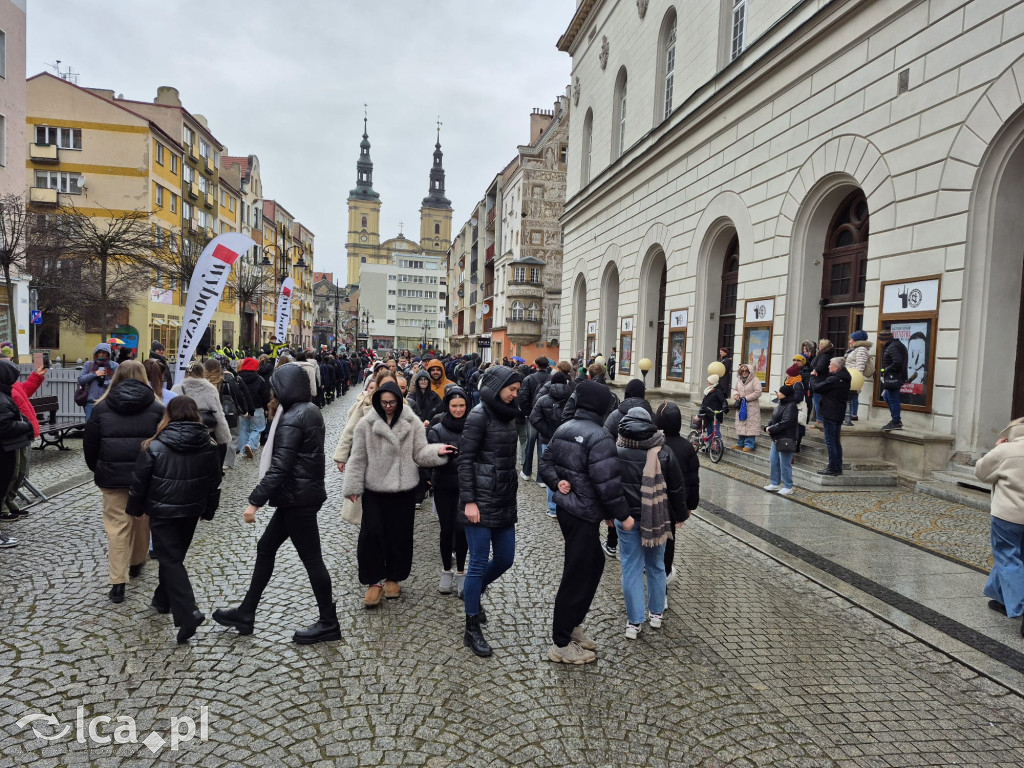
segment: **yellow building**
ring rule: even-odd
[[[289,276],[293,278],[295,290],[292,301],[291,323],[285,339],[290,345],[305,348],[313,344],[313,318],[312,289],[314,266],[314,234],[297,221],[278,201],[264,199],[262,209],[264,263],[269,262],[275,273],[274,291],[276,297],[283,282]],[[273,303],[276,313],[276,298]]]

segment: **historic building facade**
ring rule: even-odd
[[[913,379],[903,390],[905,432],[878,436],[881,451],[909,475],[923,475],[957,455],[987,451],[1011,416],[1024,415],[1024,368],[1021,363],[1024,162],[1024,4],[1017,2],[748,2],[711,0],[678,6],[663,0],[616,3],[582,0],[558,46],[573,57],[573,107],[568,168],[562,320],[573,349],[616,350],[620,374],[637,375],[640,358],[652,359],[653,384],[669,395],[695,395],[704,387],[705,369],[721,345],[755,366],[767,385],[775,388],[803,338],[828,337],[842,351],[852,330],[891,328],[910,348]],[[869,382],[861,396],[862,419],[879,426],[889,417]]]

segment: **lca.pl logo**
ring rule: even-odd
[[[41,712],[28,713],[16,721],[17,726],[23,729],[29,726],[36,738],[51,742],[59,741],[67,737],[74,729],[76,742],[83,744],[89,742],[100,745],[115,744],[139,744],[138,729],[134,718],[124,715],[111,716],[101,715],[86,719],[84,706],[77,706],[75,725],[62,723],[55,715]],[[191,716],[170,716],[168,740],[155,729],[140,741],[154,754],[169,743],[171,751],[178,751],[180,745],[195,738],[197,733],[197,723]],[[201,705],[197,734],[201,742],[209,741],[209,713],[207,705]]]

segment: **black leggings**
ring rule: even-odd
[[[249,589],[240,607],[243,613],[254,613],[274,570],[276,554],[281,545],[290,538],[307,572],[321,615],[329,616],[333,605],[331,578],[323,560],[317,518],[320,505],[300,507],[277,507],[257,545],[257,556]]]
[[[466,557],[468,549],[464,527],[458,518],[458,507],[459,493],[458,489],[444,489],[434,488],[434,502],[440,526],[440,547],[442,563],[445,570],[451,570],[452,564],[452,552],[455,551],[457,571],[465,572]]]
[[[670,573],[673,568],[675,543],[674,538],[669,538],[665,544],[664,561],[666,574]],[[676,532],[680,529],[676,528]],[[677,535],[675,532],[673,535]]]

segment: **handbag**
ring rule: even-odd
[[[216,429],[217,425],[216,412],[209,409],[200,410],[200,416],[203,423],[211,433]]]
[[[776,439],[775,444],[777,452],[782,453],[795,453],[797,449],[797,441],[788,437],[781,437]]]
[[[88,384],[79,384],[74,393],[74,401],[77,406],[84,407],[88,404],[89,390],[90,388]]]
[[[362,498],[361,496],[354,502],[346,497],[343,503],[342,515],[341,516],[343,521],[357,526],[361,525],[362,513]]]
[[[899,390],[902,385],[902,380],[898,374],[889,373],[886,369],[883,369],[882,374],[882,387],[886,390]]]
[[[746,399],[741,399],[739,407],[738,416],[739,421],[745,421],[747,418],[747,403]]]

